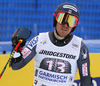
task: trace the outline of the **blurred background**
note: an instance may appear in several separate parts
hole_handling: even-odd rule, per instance
[[[36,35],[41,32],[51,31],[54,30],[53,25],[53,13],[58,5],[64,2],[69,2],[73,3],[77,5],[80,11],[80,21],[78,26],[74,33],[78,36],[82,37],[84,40],[89,39],[100,39],[100,0],[0,0],[0,41],[11,41],[11,37],[14,31],[19,28],[25,27],[29,28],[32,32],[33,33],[30,39]]]
[[[65,2],[70,2],[74,4],[76,4],[80,11],[80,19],[79,23],[77,27],[73,33],[78,36],[83,38],[84,43],[86,44],[88,48],[90,53],[98,53],[100,54],[100,0],[0,0],[0,54],[10,54],[11,50],[12,50],[11,41],[12,33],[13,35],[14,31],[20,28],[25,27],[29,28],[32,32],[32,34],[28,41],[32,39],[33,37],[37,35],[41,32],[53,31],[54,30],[53,23],[53,13],[58,5]],[[92,69],[94,76],[97,77],[94,80],[98,81],[95,83],[99,83],[100,78],[100,75],[96,70],[97,69]],[[97,54],[90,55],[95,59],[94,57],[99,57],[98,58],[100,57],[100,55]],[[92,64],[92,68],[96,68],[99,69],[97,67],[93,67],[93,66],[100,65],[100,64],[95,64],[97,65],[93,65]],[[100,60],[96,58],[95,63],[93,64],[98,63],[96,62]],[[0,62],[0,67],[1,65],[3,69],[3,66]],[[5,63],[5,60],[3,62],[2,60],[0,61]],[[4,56],[0,56],[1,57],[6,57]],[[1,86],[6,86],[4,85],[0,85]],[[20,76],[22,74],[21,72]],[[98,75],[96,76],[95,76],[96,74]],[[96,72],[95,74],[94,71]],[[14,74],[13,77],[15,74],[14,72]],[[6,76],[5,79],[7,78]],[[9,77],[8,80],[9,82]],[[30,85],[25,85],[28,86]],[[96,86],[98,85],[93,85]],[[9,86],[11,86],[10,84]],[[19,86],[18,84],[17,86]],[[24,84],[23,86],[25,86]],[[5,80],[4,81],[5,83]],[[79,84],[79,81],[78,82]]]
[[[100,43],[100,41],[98,41],[100,38],[100,0],[0,0],[0,52],[2,53],[6,51],[11,51],[11,38],[14,31],[20,28],[25,27],[29,28],[32,32],[32,34],[30,38],[27,40],[29,40],[40,33],[41,32],[53,31],[54,30],[53,23],[53,13],[58,5],[65,2],[70,2],[76,4],[80,11],[80,19],[79,24],[73,33],[78,36],[83,38],[83,40],[94,40],[96,41],[92,41],[93,48],[95,48],[96,48],[96,46],[94,47],[94,42],[96,43],[97,47],[97,49],[96,49],[99,53],[98,49],[100,46],[98,43]],[[90,51],[92,51],[90,43],[92,42],[90,41],[89,41],[87,45]]]

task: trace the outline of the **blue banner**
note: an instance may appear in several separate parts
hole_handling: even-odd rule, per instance
[[[92,78],[92,86],[100,86],[100,77],[96,78]],[[80,86],[80,80],[75,80],[73,86]]]

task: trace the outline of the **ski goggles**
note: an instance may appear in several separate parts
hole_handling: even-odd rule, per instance
[[[77,26],[78,22],[78,18],[75,16],[71,15],[67,13],[57,13],[55,17],[56,17],[56,21],[61,24],[63,24],[67,23],[69,27],[73,27]]]

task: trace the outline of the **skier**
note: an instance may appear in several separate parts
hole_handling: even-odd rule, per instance
[[[72,85],[74,81],[75,75],[77,71],[77,67],[79,69],[80,79],[80,86],[91,86],[92,82],[90,72],[90,68],[89,53],[88,49],[84,43],[83,44],[82,38],[78,37],[71,33],[76,29],[77,24],[78,26],[80,15],[80,13],[76,5],[69,3],[66,2],[61,4],[56,8],[54,13],[53,14],[53,26],[55,27],[54,31],[50,32],[41,33],[35,37],[30,40],[26,47],[25,47],[23,51],[22,49],[27,41],[25,39],[18,48],[13,57],[11,61],[11,65],[13,70],[17,70],[23,67],[34,58],[35,65],[31,65],[34,66],[35,66],[35,71],[34,86],[72,86]],[[12,40],[12,44],[13,48],[15,48],[18,42],[17,33],[18,35],[18,29],[13,35]]]

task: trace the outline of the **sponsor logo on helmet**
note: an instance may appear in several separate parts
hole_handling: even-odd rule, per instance
[[[77,10],[74,6],[68,5],[63,5],[63,8],[68,8],[74,10],[76,13],[77,11]]]
[[[71,14],[72,12],[72,10],[69,10],[68,13]]]

